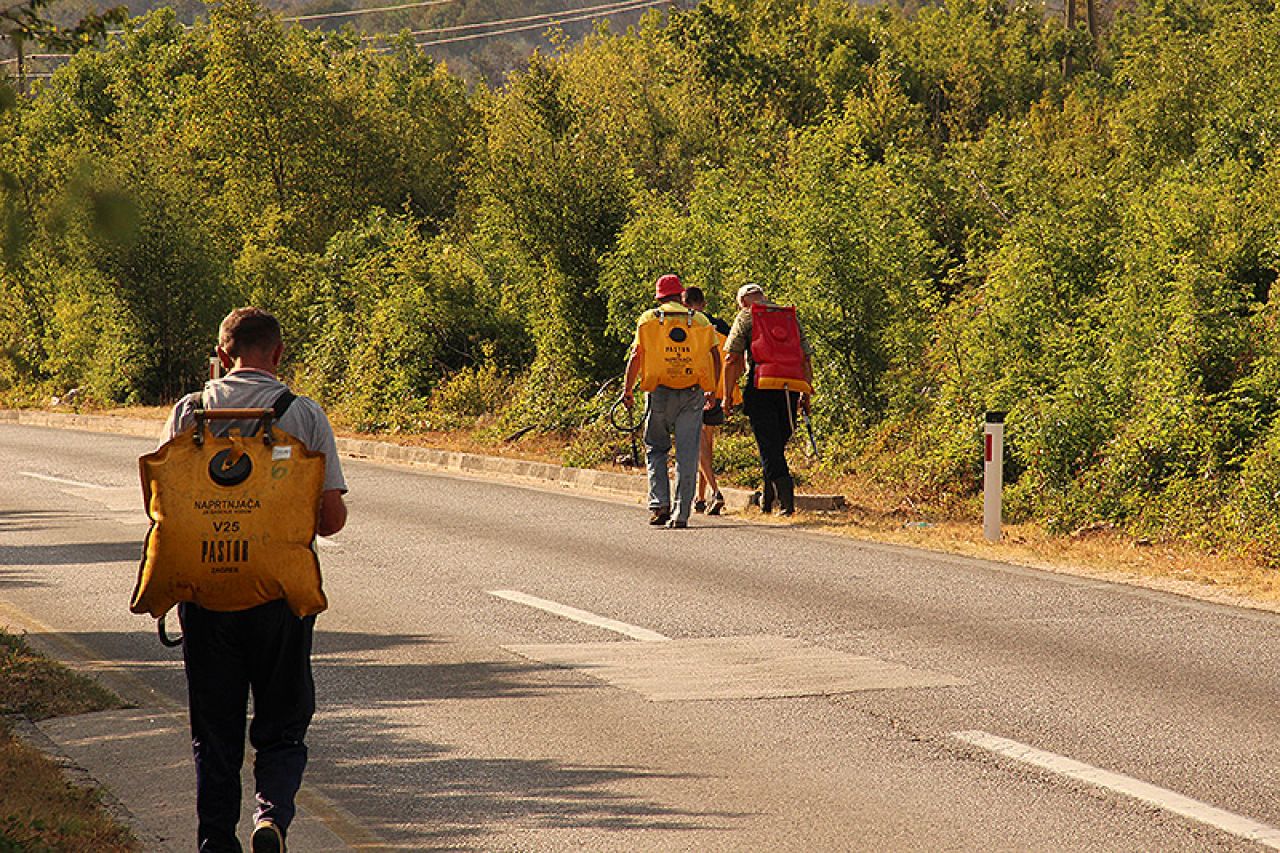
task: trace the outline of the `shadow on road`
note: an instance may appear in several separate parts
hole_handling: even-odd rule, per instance
[[[527,849],[554,849],[576,846],[569,834],[552,841],[549,833],[566,830],[680,833],[725,830],[735,820],[747,816],[739,813],[689,810],[670,806],[635,791],[646,783],[700,778],[694,774],[670,774],[636,766],[571,764],[548,758],[457,757],[453,748],[420,740],[415,730],[370,726],[358,719],[320,721],[324,741],[342,745],[337,752],[320,746],[312,751],[313,780],[344,803],[357,804],[384,841],[399,849],[484,851],[496,848],[489,837],[513,831],[529,840],[540,835],[544,840]],[[526,849],[509,847],[510,836],[502,844],[502,849]],[[354,755],[372,756],[374,760],[356,760]],[[529,719],[534,726],[550,723]]]
[[[698,778],[687,774],[667,774],[635,766],[570,764],[547,758],[458,756],[458,749],[433,740],[429,721],[439,714],[466,715],[468,706],[428,708],[429,703],[514,701],[528,704],[527,715],[518,708],[496,713],[525,721],[520,725],[548,731],[548,752],[565,737],[555,721],[542,716],[555,707],[535,700],[579,691],[607,689],[591,682],[546,677],[564,670],[540,663],[517,660],[450,662],[388,662],[408,646],[443,643],[429,637],[317,633],[315,666],[320,710],[313,728],[310,779],[329,795],[366,817],[383,840],[401,849],[488,850],[487,837],[498,831],[534,832],[573,829],[682,832],[720,829],[740,815],[675,809],[636,793],[645,781]],[[492,715],[493,704],[470,713]],[[374,650],[392,652],[375,658],[362,653]],[[528,733],[517,739],[530,743]]]
[[[498,662],[481,662],[422,664],[389,664],[372,662],[358,665],[338,664],[317,658],[314,667],[319,684],[331,678],[336,682],[340,681],[344,690],[353,692],[363,708],[395,707],[430,701],[470,699],[524,698],[547,694],[555,690],[585,689],[582,687],[553,687],[533,681],[530,677],[540,669],[535,666]]]
[[[524,660],[456,661],[431,659],[456,653],[445,638],[426,635],[328,632],[321,623],[316,635],[313,665],[317,681],[318,713],[308,737],[311,751],[307,782],[348,809],[386,842],[400,849],[490,850],[495,832],[535,833],[574,830],[617,832],[700,832],[722,830],[742,814],[676,809],[641,793],[662,780],[697,779],[696,775],[662,773],[640,766],[565,763],[551,758],[463,756],[460,748],[434,740],[429,721],[445,715],[460,719],[494,711],[493,701],[521,703],[501,713],[536,731],[518,739],[539,749],[536,729],[546,729],[548,754],[565,743],[563,730],[547,715],[555,706],[539,700],[585,690],[607,689],[590,682],[546,676],[563,669]],[[137,618],[136,630],[58,635],[99,655],[107,668],[142,680],[176,699],[185,693],[180,650],[163,649],[154,638],[152,620],[122,614],[122,620]],[[486,750],[482,733],[468,749]],[[478,733],[494,731],[491,716]],[[486,749],[505,751],[500,741]]]
[[[0,589],[16,589],[46,587],[50,585],[32,570],[21,568],[12,568],[5,564],[3,557],[4,548],[0,548]]]
[[[31,532],[65,527],[78,521],[88,520],[93,517],[85,514],[58,510],[0,510],[0,532],[8,533]]]
[[[0,544],[0,584],[16,584],[4,571],[4,567],[81,565],[122,562],[136,563],[141,559],[142,539],[131,539],[127,541],[10,545]],[[55,510],[0,510],[0,533],[8,534],[74,528],[80,523],[95,518],[85,514]],[[29,586],[34,584],[18,581],[20,585]]]
[[[18,545],[14,546],[0,545],[0,566],[48,566],[96,564],[122,562],[136,563],[141,559],[142,541],[137,539],[128,541]]]

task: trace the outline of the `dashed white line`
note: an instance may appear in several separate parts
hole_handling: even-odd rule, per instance
[[[637,640],[648,642],[660,642],[670,640],[666,636],[650,630],[608,618],[553,601],[511,590],[490,590],[489,594],[510,601],[539,609],[572,620],[622,634]]]
[[[84,482],[31,472],[21,471],[16,472],[21,476],[48,482],[64,485],[82,488],[99,489],[109,489],[114,487],[105,486],[98,484]]]
[[[1208,804],[1129,776],[1109,771],[1060,755],[1040,750],[1028,745],[980,731],[964,731],[951,734],[957,739],[986,750],[1057,774],[1116,792],[1190,819],[1203,823],[1271,849],[1280,850],[1280,829]]]

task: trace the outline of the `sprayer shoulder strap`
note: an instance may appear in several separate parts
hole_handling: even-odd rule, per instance
[[[272,407],[275,421],[279,421],[297,397],[293,392],[286,388],[276,399]]]
[[[296,399],[297,395],[287,388],[275,399],[272,405],[273,418],[277,423]],[[195,403],[195,410],[198,417],[207,407],[207,388],[197,396]]]
[[[297,398],[297,395],[287,388],[277,397],[272,405],[273,415],[276,420],[279,420]],[[207,404],[207,388],[200,392],[195,401],[195,409],[206,409],[210,407]]]

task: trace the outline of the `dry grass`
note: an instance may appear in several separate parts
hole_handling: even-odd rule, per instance
[[[110,819],[101,809],[98,792],[68,784],[58,767],[40,752],[16,740],[0,716],[0,851],[134,851],[141,848],[130,832]],[[0,629],[0,715],[18,715],[34,720],[124,706],[120,699],[91,681],[32,651],[21,638]]]
[[[111,853],[141,850],[140,846],[129,830],[117,824],[101,811],[97,791],[71,785],[64,779],[59,769],[43,754],[15,740],[0,726],[0,851],[96,851]]]
[[[124,707],[124,703],[112,693],[86,677],[78,674],[31,650],[21,638],[0,628],[0,715],[16,714],[32,720]]]
[[[148,407],[136,406],[134,407],[124,407],[90,411],[86,409],[64,407],[52,408],[48,411],[82,411],[87,414],[92,414],[147,419],[162,421],[166,420],[172,410],[171,406]]]
[[[849,509],[840,513],[802,513],[794,523],[799,526],[870,541],[911,546],[929,550],[1015,564],[1042,570],[1091,577],[1167,591],[1216,602],[1280,611],[1280,572],[1246,555],[1210,552],[1182,543],[1158,543],[1125,535],[1106,525],[1096,525],[1067,536],[1050,535],[1035,524],[1006,525],[1000,543],[985,541],[980,520],[955,512],[923,522],[919,513],[896,506],[890,507],[852,497]]]
[[[402,445],[550,463],[562,465],[564,449],[571,439],[566,434],[552,433],[530,433],[521,437],[518,442],[506,442],[471,431],[410,433],[392,435],[363,433],[345,429],[335,423],[335,431],[342,437],[365,440],[390,442]]]

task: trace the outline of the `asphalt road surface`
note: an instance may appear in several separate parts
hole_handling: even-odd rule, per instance
[[[315,666],[319,695],[302,821],[368,849],[689,851],[982,850],[1256,850],[1280,845],[1280,616],[1083,579],[842,539],[729,517],[695,520],[688,531],[650,529],[642,506],[614,500],[348,461],[350,524],[320,550],[330,609],[319,617]],[[185,697],[179,658],[156,642],[151,621],[126,610],[144,532],[135,458],[153,445],[133,438],[0,424],[0,608],[69,639],[107,676],[129,677],[133,701],[174,712]],[[185,833],[194,822],[186,792],[175,785],[170,806]]]

